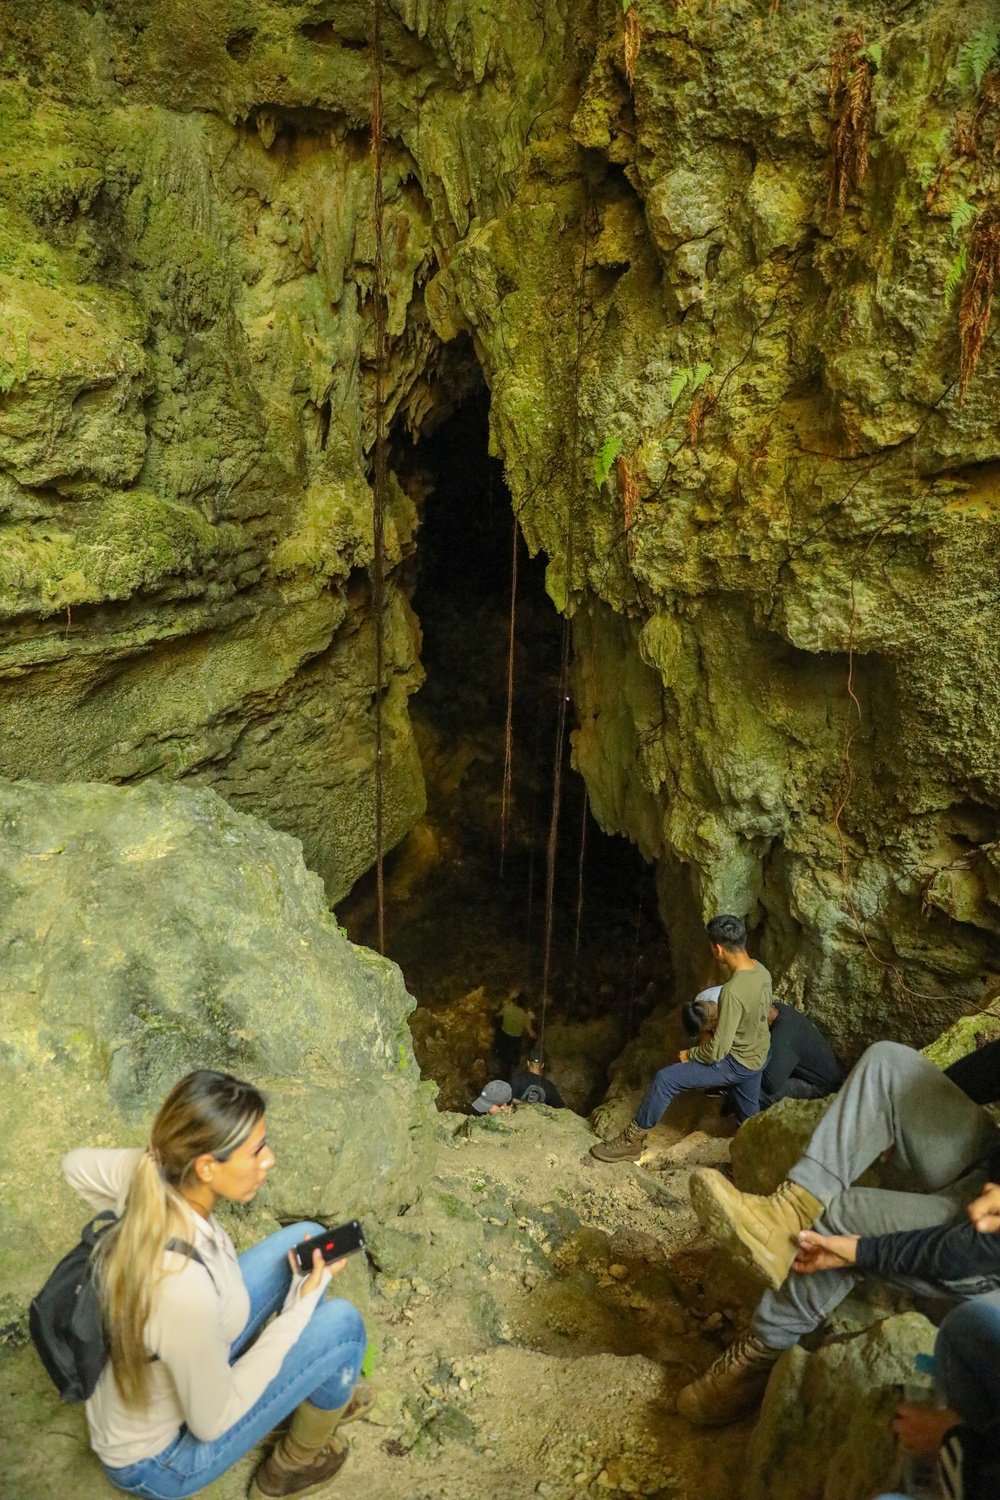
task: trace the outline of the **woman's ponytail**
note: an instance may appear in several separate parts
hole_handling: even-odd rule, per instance
[[[170,1190],[149,1148],[141,1155],[133,1178],[125,1211],[119,1223],[104,1236],[99,1248],[102,1297],[113,1371],[126,1405],[143,1406],[148,1393],[149,1355],[144,1342],[144,1331],[151,1311],[153,1289],[169,1234],[168,1226],[171,1217]]]
[[[103,1308],[114,1377],[126,1406],[142,1407],[148,1399],[150,1355],[144,1340],[158,1284],[164,1274],[163,1257],[169,1238],[191,1239],[191,1209],[180,1192],[199,1156],[209,1154],[223,1161],[247,1139],[264,1113],[264,1099],[253,1086],[221,1073],[200,1069],[180,1081],[169,1094],[152,1125],[150,1143],[137,1164],[122,1217],[101,1239],[97,1253]]]

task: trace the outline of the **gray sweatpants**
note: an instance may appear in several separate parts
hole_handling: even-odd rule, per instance
[[[866,1050],[814,1132],[806,1151],[788,1175],[826,1205],[814,1228],[826,1235],[877,1235],[944,1224],[959,1218],[987,1180],[983,1158],[1000,1140],[1000,1132],[988,1115],[934,1065],[910,1048],[893,1042],[879,1042]],[[805,1274],[792,1271],[779,1291],[766,1291],[751,1324],[754,1335],[772,1349],[789,1347],[821,1323],[854,1286],[857,1274],[847,1269]],[[890,1146],[896,1149],[881,1178],[890,1185],[877,1189],[851,1186]],[[908,1286],[941,1292],[910,1281]]]

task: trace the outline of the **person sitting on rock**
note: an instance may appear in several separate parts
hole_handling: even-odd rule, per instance
[[[745,1334],[703,1376],[680,1391],[677,1410],[695,1424],[714,1425],[736,1420],[758,1405],[779,1354],[818,1327],[852,1288],[859,1272],[906,1285],[926,1295],[964,1297],[988,1295],[992,1304],[1000,1307],[1000,1189],[990,1187],[987,1201],[979,1196],[1000,1165],[1000,1130],[987,1113],[951,1078],[918,1053],[898,1043],[882,1041],[867,1049],[814,1131],[805,1152],[776,1191],[767,1197],[740,1192],[718,1171],[703,1168],[691,1174],[691,1198],[699,1219],[713,1236],[762,1273],[770,1283]],[[985,1085],[986,1064],[977,1060],[978,1093],[1000,1100],[1000,1043],[995,1043],[991,1089]],[[882,1158],[882,1188],[853,1186],[860,1175]]]
[[[564,1102],[556,1086],[548,1079],[543,1076],[546,1062],[541,1050],[536,1047],[529,1053],[525,1066],[516,1068],[511,1078],[512,1097],[515,1102],[534,1103],[543,1103],[555,1108],[564,1107]]]
[[[738,916],[726,914],[713,917],[706,926],[714,957],[731,971],[729,980],[721,987],[718,999],[718,1020],[711,1038],[704,1044],[680,1052],[679,1061],[660,1070],[654,1078],[634,1118],[614,1140],[591,1147],[591,1155],[602,1161],[639,1161],[647,1136],[679,1091],[725,1087],[731,1091],[736,1119],[741,1123],[758,1112],[761,1074],[769,1049],[767,1018],[772,1002],[771,976],[764,966],[749,957],[746,947],[746,928]]]
[[[769,1010],[770,1050],[763,1072],[760,1091],[760,1111],[765,1110],[783,1098],[814,1099],[826,1097],[838,1090],[844,1081],[845,1072],[824,1035],[810,1019],[792,1007],[775,1001]],[[703,1045],[711,1036],[717,1023],[717,999],[721,986],[703,991],[682,1007],[682,1025],[689,1036]]]
[[[508,1080],[520,1061],[523,1037],[535,1040],[534,1013],[517,1003],[521,992],[513,990],[498,1011],[494,1048],[499,1072]]]
[[[992,1298],[978,1298],[958,1306],[945,1317],[938,1332],[934,1352],[935,1382],[945,1404],[943,1408],[903,1404],[898,1408],[893,1426],[903,1450],[916,1457],[929,1459],[937,1455],[941,1494],[948,1500],[996,1500],[1000,1493],[1000,1308]],[[979,1202],[977,1211],[1000,1229],[1000,1189],[992,1188]],[[879,1500],[906,1500],[901,1496],[887,1495]]]
[[[345,1300],[322,1300],[331,1277],[345,1262],[326,1267],[318,1250],[308,1275],[300,1274],[291,1249],[323,1226],[303,1222],[280,1230],[239,1256],[213,1211],[219,1200],[250,1204],[276,1161],[266,1139],[265,1100],[254,1086],[218,1072],[198,1069],[175,1085],[158,1111],[146,1149],[77,1149],[61,1162],[68,1183],[95,1209],[121,1215],[98,1241],[98,1270],[111,1355],[86,1406],[91,1444],[113,1486],[151,1500],[179,1500],[200,1491],[250,1451],[290,1414],[291,1424],[256,1473],[251,1498],[296,1495],[334,1477],[348,1455],[337,1428],[369,1411],[375,1395],[356,1387],[366,1346],[365,1326],[357,1309]]]

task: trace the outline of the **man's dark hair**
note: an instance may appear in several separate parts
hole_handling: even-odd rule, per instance
[[[722,914],[714,917],[707,923],[706,928],[710,941],[721,946],[731,952],[746,951],[747,938],[746,929],[743,920],[733,914]]]
[[[698,1038],[705,1027],[713,1017],[712,1013],[711,1002],[692,1000],[684,1003],[681,1009],[681,1021],[685,1034],[690,1038],[694,1039]]]

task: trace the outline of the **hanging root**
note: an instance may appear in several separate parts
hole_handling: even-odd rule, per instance
[[[373,222],[375,246],[374,275],[375,369],[375,413],[372,589],[375,649],[375,829],[378,950],[386,954],[384,856],[384,817],[385,797],[383,701],[385,639],[384,634],[385,546],[384,521],[388,488],[385,375],[387,364],[387,321],[388,311],[384,257],[384,138],[382,24],[382,0],[372,0],[370,47],[372,78],[371,132],[371,158],[373,177]]]
[[[630,87],[634,85],[635,68],[641,46],[642,36],[640,19],[636,8],[633,3],[625,13],[624,32],[624,64],[627,79]]]
[[[872,65],[870,58],[864,54],[864,27],[860,24],[831,55],[829,93],[831,117],[836,121],[832,139],[832,166],[828,209],[843,212],[851,188],[859,186],[867,176],[869,140],[872,111],[871,97]]]
[[[501,806],[501,829],[500,874],[503,879],[512,795],[513,702],[514,698],[516,611],[518,573],[518,523],[516,513],[513,520],[512,560],[511,565],[511,596],[509,626],[507,696],[505,728],[505,751]]]
[[[961,300],[959,318],[960,350],[960,400],[964,399],[968,384],[976,369],[991,316],[996,285],[1000,272],[1000,205],[991,205],[981,213],[973,226],[968,252],[968,268]]]

